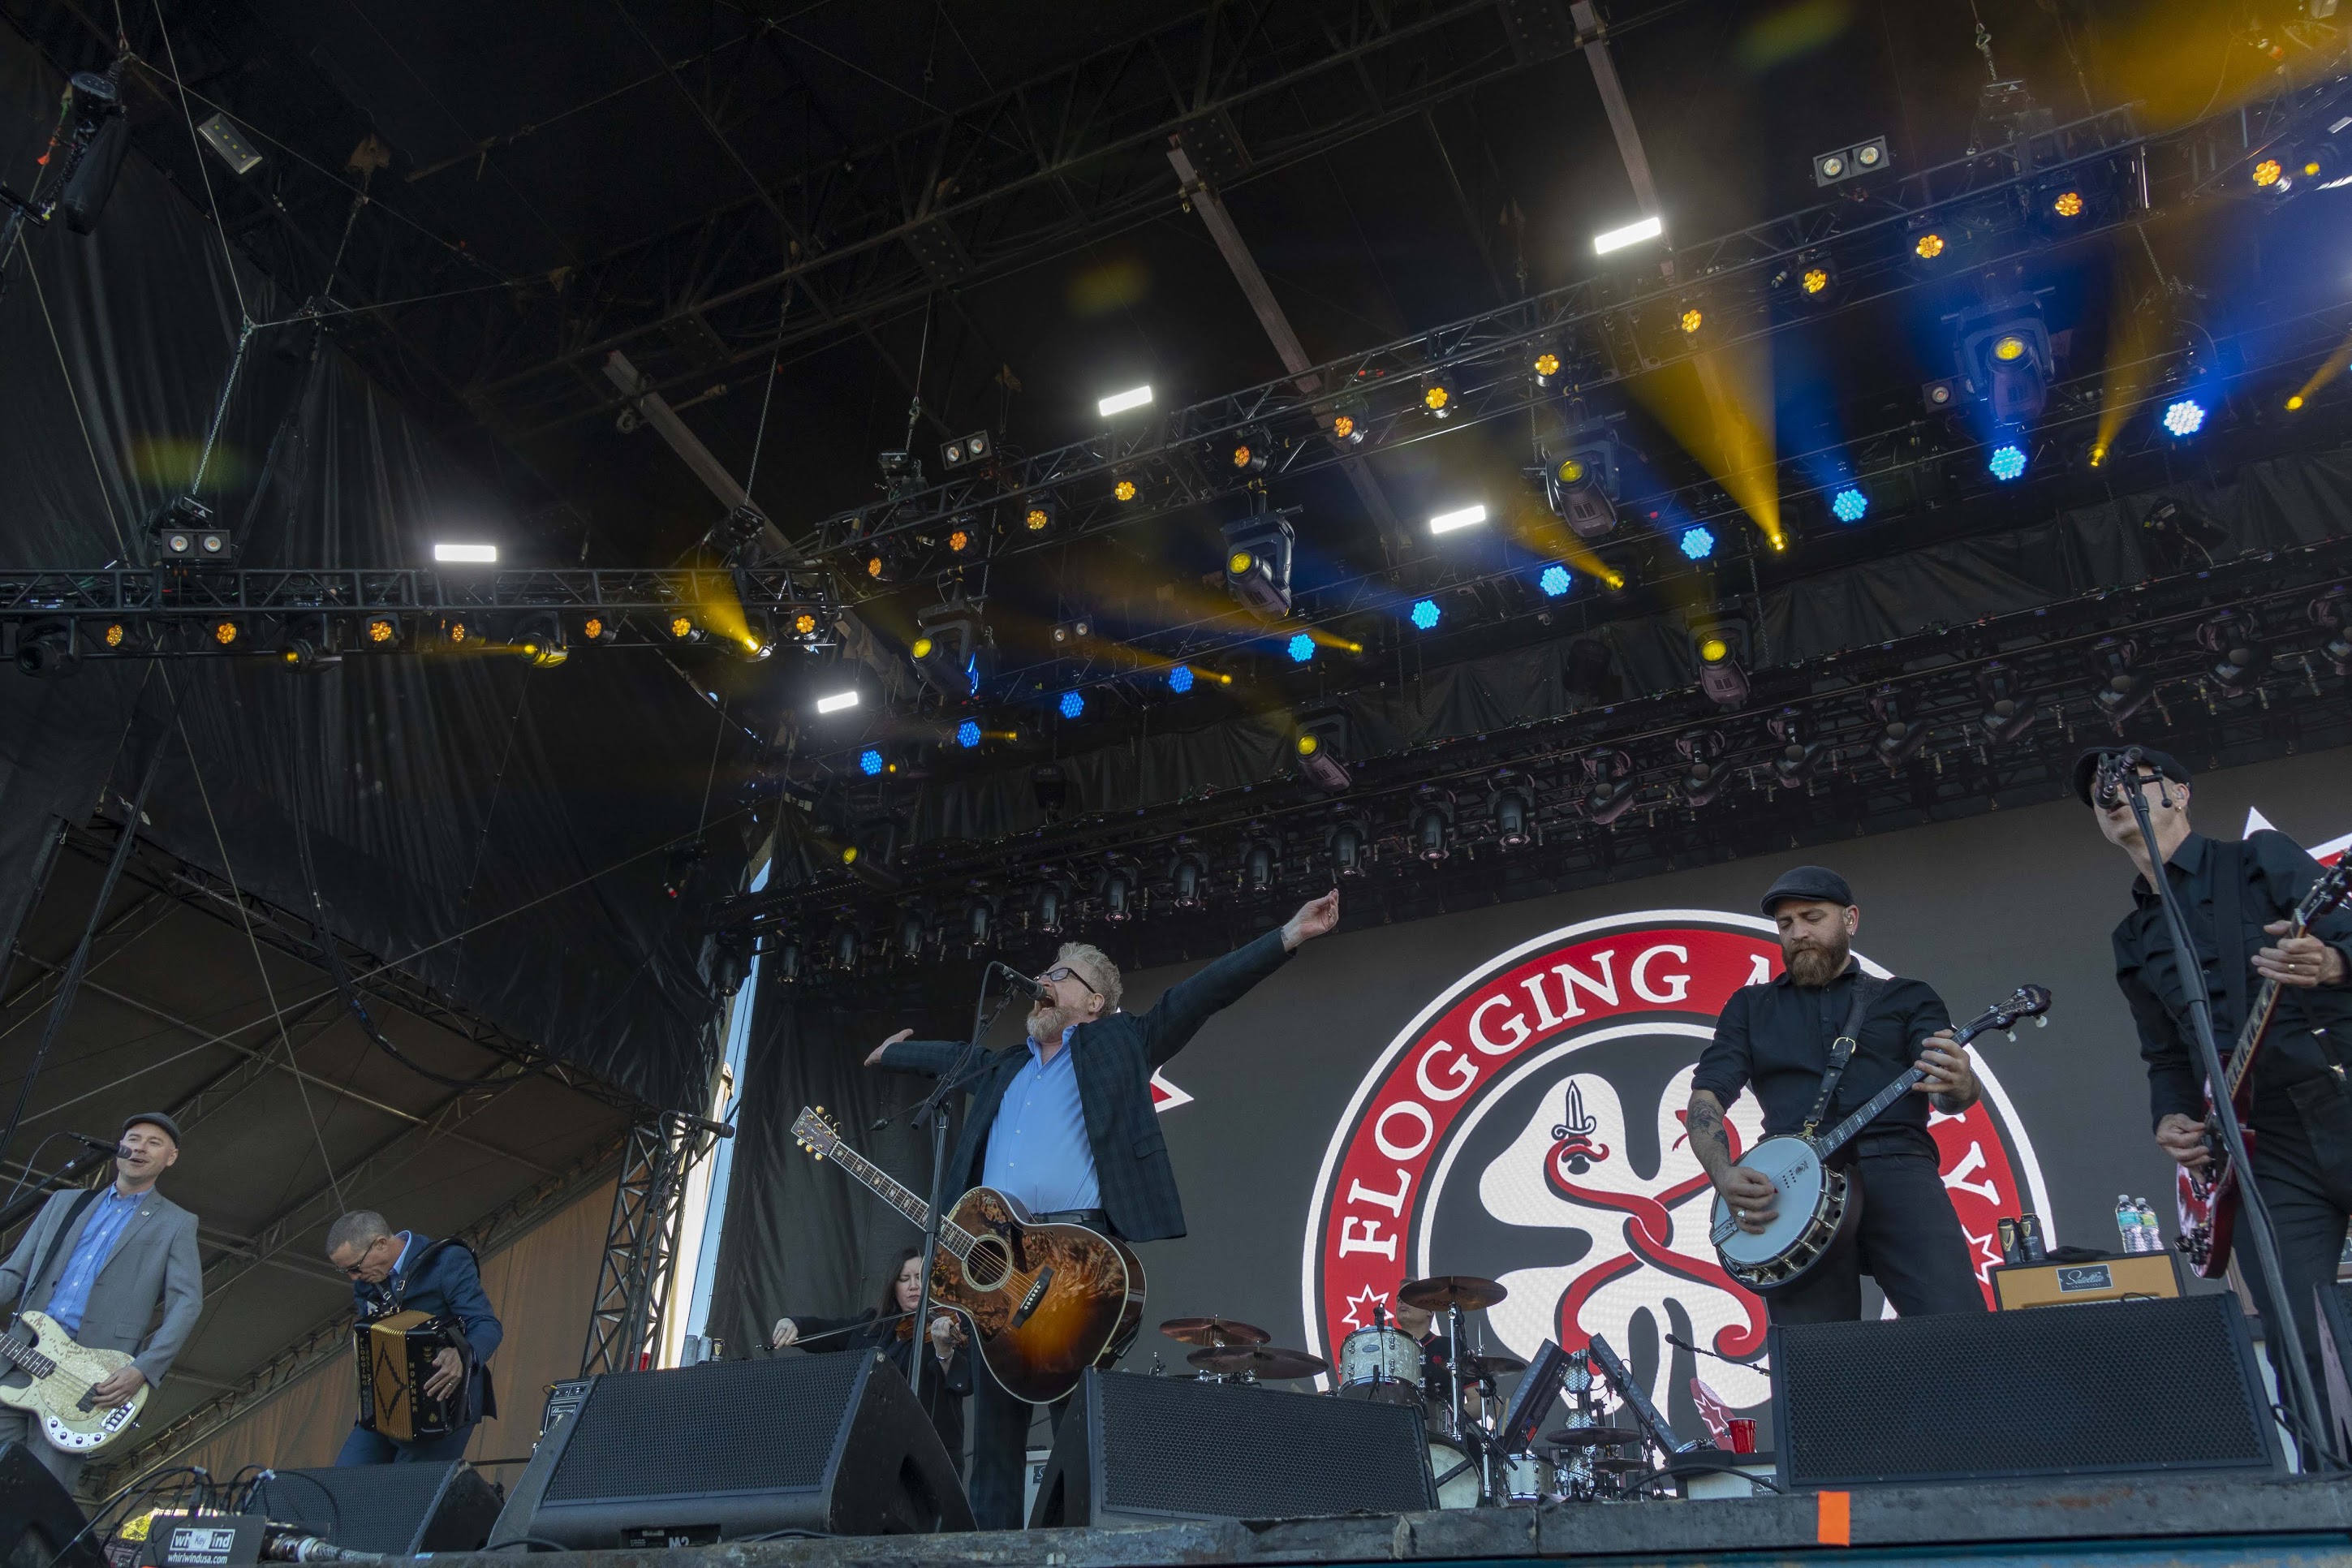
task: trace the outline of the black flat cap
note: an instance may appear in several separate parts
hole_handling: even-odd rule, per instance
[[[1851,906],[1854,902],[1850,886],[1843,877],[1829,868],[1814,866],[1793,868],[1780,876],[1763,897],[1761,907],[1766,917],[1771,918],[1776,904],[1784,900],[1832,902],[1842,906]]]
[[[118,1136],[126,1135],[133,1126],[143,1124],[152,1125],[165,1132],[176,1145],[182,1142],[181,1131],[175,1121],[167,1113],[160,1111],[146,1111],[133,1114],[125,1120]]]
[[[2096,770],[2105,759],[2133,748],[2123,746],[2103,746],[2087,749],[2078,756],[2072,770],[2074,792],[2085,805],[2092,804],[2092,785]],[[2168,752],[2147,747],[2139,747],[2142,763],[2166,779],[2186,784],[2191,782],[2190,771]]]

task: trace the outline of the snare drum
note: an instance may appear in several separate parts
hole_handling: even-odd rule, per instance
[[[1566,1495],[1566,1483],[1556,1462],[1549,1458],[1528,1452],[1499,1461],[1504,1489],[1512,1502],[1520,1503],[1557,1500]]]
[[[1450,1440],[1429,1439],[1426,1444],[1428,1467],[1436,1484],[1437,1505],[1443,1509],[1472,1509],[1478,1505],[1480,1491],[1479,1464],[1461,1446]]]
[[[1418,1403],[1422,1397],[1423,1350],[1412,1337],[1397,1330],[1375,1327],[1355,1331],[1341,1342],[1336,1391],[1345,1396],[1408,1404]]]

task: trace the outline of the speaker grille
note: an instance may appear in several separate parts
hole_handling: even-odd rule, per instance
[[[2006,1312],[1777,1327],[1773,1331],[1773,1377],[1786,1476],[1803,1486],[2187,1468],[2267,1468],[2273,1465],[2268,1414],[2247,1382],[2252,1371],[2233,1294],[2174,1300],[2102,1301]]]
[[[1105,1480],[1098,1507],[1105,1512],[1164,1514],[1181,1517],[1273,1518],[1419,1510],[1434,1507],[1419,1411],[1405,1407],[1169,1377],[1099,1373]]]
[[[449,1477],[454,1465],[421,1463],[354,1468],[278,1470],[261,1479],[247,1511],[262,1513],[275,1522],[296,1525],[346,1549],[404,1555],[415,1550],[425,1522]]]
[[[590,1394],[544,1495],[547,1503],[819,1488],[866,1353],[846,1352],[707,1363],[689,1368],[604,1376]]]

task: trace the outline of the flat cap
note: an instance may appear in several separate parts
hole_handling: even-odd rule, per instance
[[[2084,805],[2092,805],[2092,787],[2097,769],[2107,758],[2135,748],[2117,746],[2091,747],[2080,754],[2073,766],[2074,790]],[[2191,782],[2190,772],[2170,753],[2152,748],[2139,747],[2142,763],[2168,780],[2186,784]]]
[[[118,1136],[126,1135],[134,1125],[146,1124],[154,1126],[166,1133],[176,1145],[182,1142],[181,1130],[173,1117],[163,1111],[146,1111],[134,1114],[127,1118],[123,1123]]]
[[[1785,872],[1772,884],[1761,901],[1762,912],[1770,919],[1777,902],[1786,900],[1832,902],[1842,906],[1851,906],[1854,902],[1850,886],[1843,877],[1830,868],[1815,866],[1801,866]]]

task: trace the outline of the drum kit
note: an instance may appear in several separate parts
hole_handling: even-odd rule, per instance
[[[1504,1285],[1474,1276],[1441,1276],[1402,1283],[1396,1294],[1400,1307],[1445,1321],[1451,1353],[1437,1355],[1378,1306],[1373,1324],[1351,1332],[1339,1345],[1332,1395],[1421,1405],[1428,1426],[1428,1458],[1440,1507],[1449,1509],[1579,1500],[1612,1501],[1633,1498],[1633,1476],[1652,1469],[1640,1430],[1601,1424],[1592,1372],[1580,1353],[1573,1357],[1562,1395],[1570,1402],[1570,1423],[1547,1432],[1522,1452],[1506,1455],[1496,1429],[1506,1408],[1497,1380],[1523,1372],[1528,1363],[1504,1351],[1486,1352],[1482,1336],[1465,1352],[1465,1317],[1506,1300]],[[1244,1322],[1213,1316],[1171,1319],[1160,1326],[1164,1336],[1195,1347],[1186,1358],[1201,1380],[1256,1386],[1332,1373],[1331,1363],[1306,1352],[1270,1346],[1267,1331]]]

